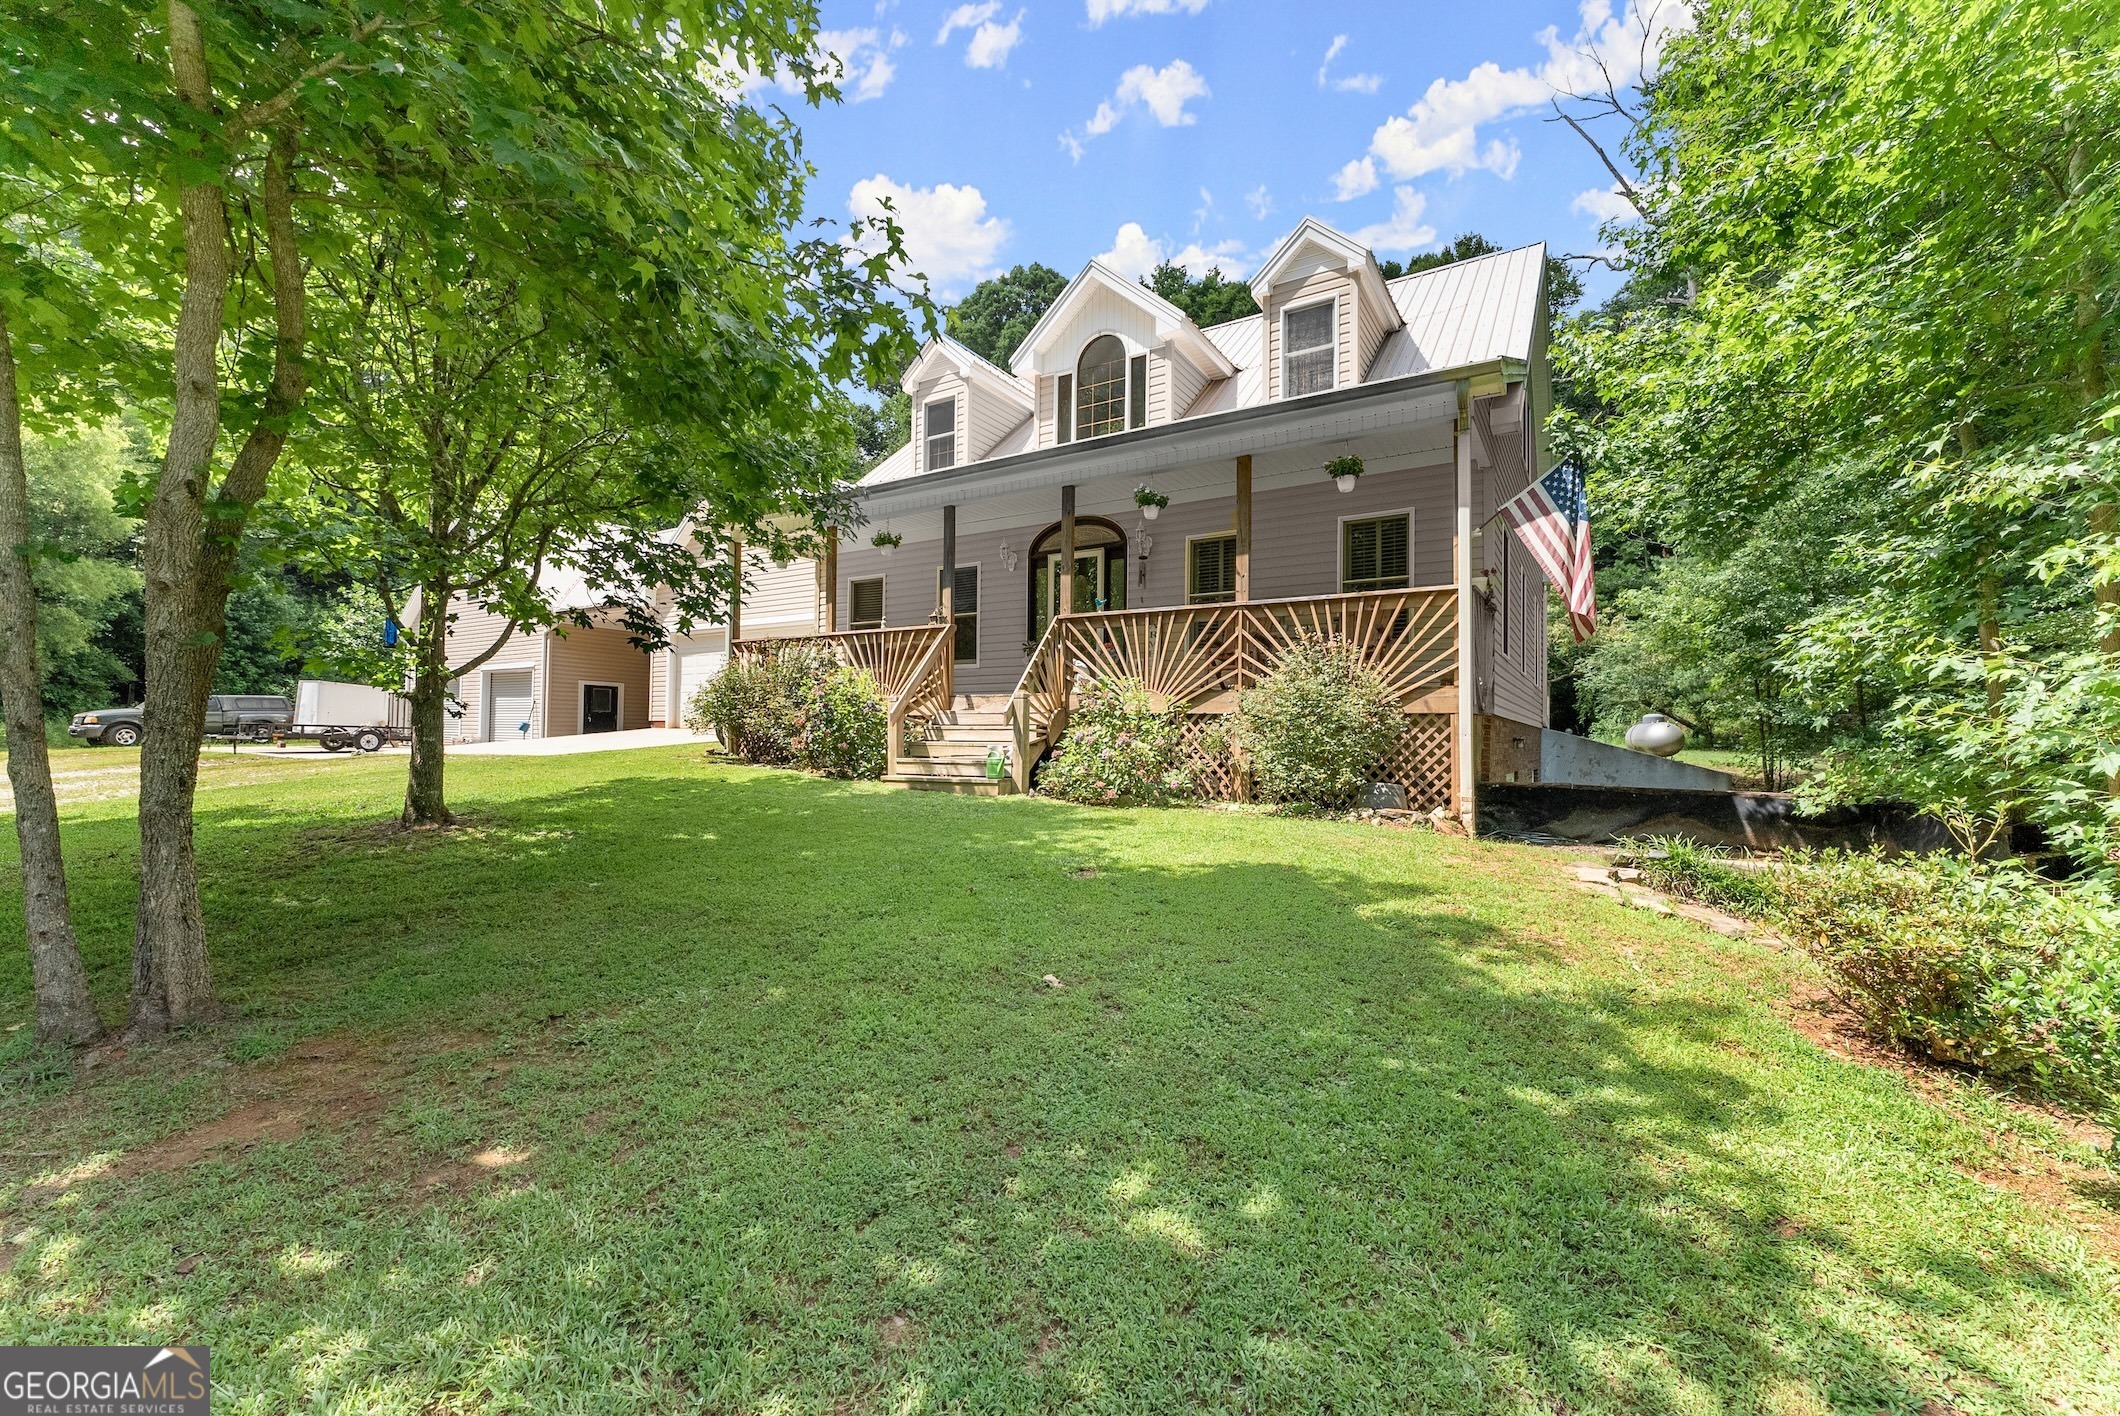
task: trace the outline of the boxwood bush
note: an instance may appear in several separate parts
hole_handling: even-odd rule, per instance
[[[1255,793],[1262,800],[1337,808],[1352,805],[1368,778],[1370,770],[1393,746],[1405,725],[1395,697],[1381,677],[1364,665],[1353,648],[1341,641],[1306,636],[1292,645],[1260,685],[1242,694],[1231,727],[1231,742],[1250,772]]]

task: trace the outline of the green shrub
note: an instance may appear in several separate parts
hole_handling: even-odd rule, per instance
[[[695,695],[684,722],[696,733],[711,729],[726,750],[746,761],[764,765],[791,765],[837,777],[881,777],[886,764],[887,706],[868,672],[842,666],[828,651],[813,645],[794,645],[770,654],[731,662]]]
[[[1940,1062],[1964,1065],[2102,1110],[2120,1106],[2120,962],[2110,941],[2120,937],[2120,908],[2094,885],[2057,886],[2013,865],[1997,866],[1946,856],[1886,858],[1876,853],[1829,851],[1796,854],[1774,871],[1751,875],[1716,862],[1713,853],[1682,842],[1658,841],[1630,856],[1646,884],[1766,920],[1812,956],[1873,1033]]]
[[[1256,794],[1263,800],[1344,808],[1356,799],[1376,763],[1388,753],[1405,727],[1394,695],[1379,675],[1364,666],[1354,649],[1338,641],[1308,637],[1297,641],[1260,685],[1242,694],[1231,728],[1231,742],[1250,769]]]
[[[1138,679],[1097,680],[1086,686],[1063,739],[1039,777],[1039,792],[1076,803],[1099,805],[1160,804],[1194,795],[1193,783],[1181,760],[1181,744],[1185,714],[1180,706],[1159,707]]]
[[[794,746],[798,765],[828,777],[872,780],[884,775],[887,765],[888,708],[871,674],[863,669],[839,667],[812,685]]]

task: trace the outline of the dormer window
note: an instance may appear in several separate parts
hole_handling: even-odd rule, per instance
[[[1288,311],[1283,314],[1283,389],[1285,397],[1297,397],[1331,390],[1335,386],[1336,356],[1336,300]]]
[[[1073,435],[1084,440],[1146,425],[1147,379],[1147,356],[1128,357],[1123,341],[1108,333],[1091,341],[1081,354],[1073,381]],[[1058,441],[1071,440],[1063,405]],[[1064,400],[1068,381],[1063,375],[1061,385]]]
[[[924,425],[926,469],[930,471],[946,469],[955,465],[956,402],[953,397],[928,403],[924,410]]]

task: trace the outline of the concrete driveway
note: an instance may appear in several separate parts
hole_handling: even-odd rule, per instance
[[[452,744],[447,749],[448,755],[520,755],[535,756],[564,755],[690,744],[703,746],[712,739],[695,735],[686,728],[655,728],[553,737]]]

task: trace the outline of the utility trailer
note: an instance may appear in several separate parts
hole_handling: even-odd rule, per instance
[[[375,752],[388,745],[409,743],[411,737],[409,705],[402,696],[362,684],[303,680],[297,686],[294,722],[279,733],[283,739],[314,739],[328,752],[346,751]]]

